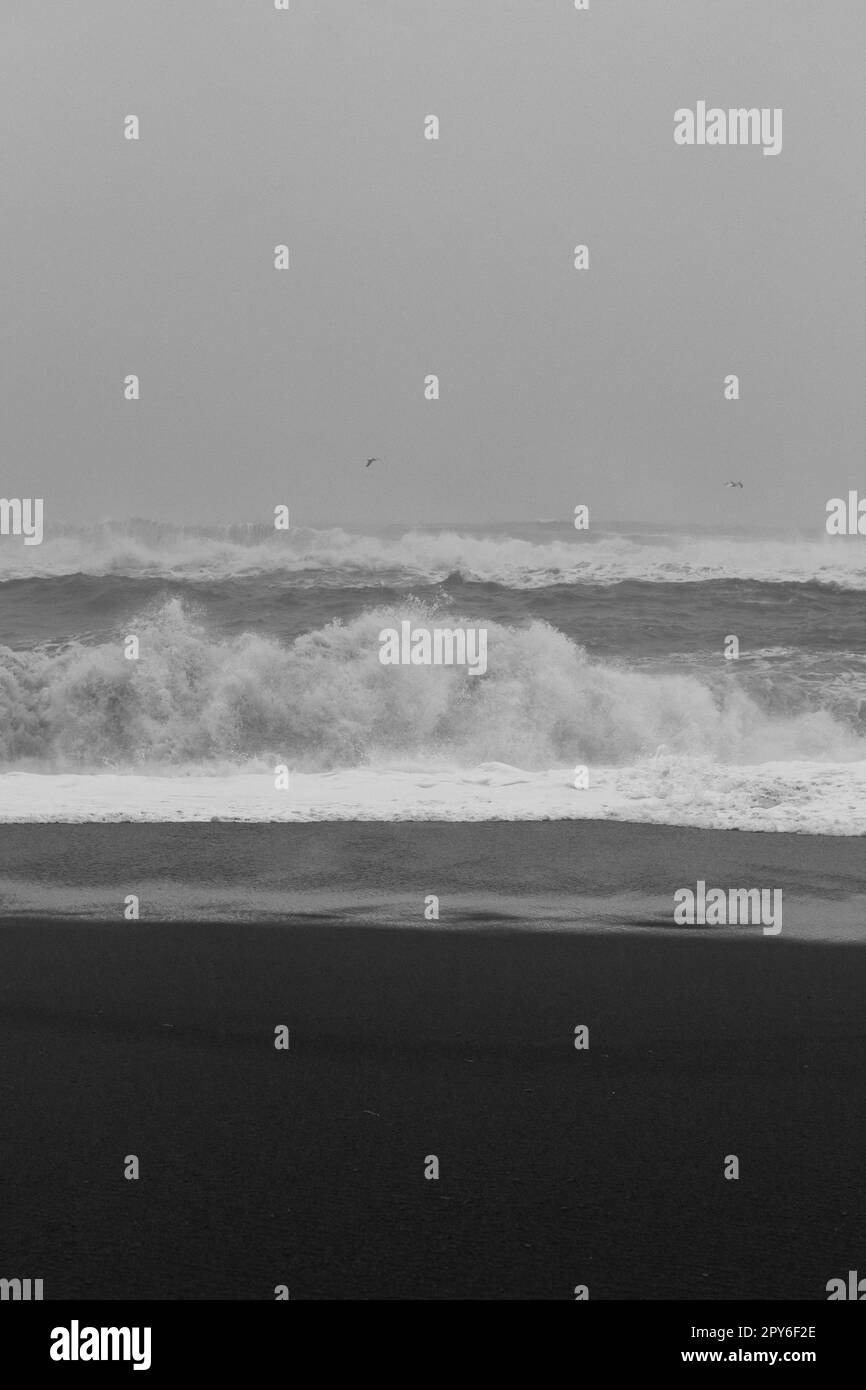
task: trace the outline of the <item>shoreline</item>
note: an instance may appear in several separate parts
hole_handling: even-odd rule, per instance
[[[406,822],[441,823],[593,822],[628,825],[861,837],[866,831],[866,760],[849,763],[774,762],[757,765],[717,765],[708,760],[660,755],[630,767],[589,769],[590,786],[576,789],[574,768],[531,773],[499,762],[473,768],[385,769],[360,768],[328,773],[289,773],[277,788],[273,772],[153,774],[0,772],[0,824],[213,822],[258,824],[289,823],[301,824]]]
[[[701,926],[675,920],[676,895],[704,883],[708,890],[780,892],[783,930],[774,940],[866,941],[866,869],[859,837],[713,830],[586,820],[478,822],[166,823],[9,824],[0,826],[0,921],[18,916],[68,921],[98,920],[123,922],[127,896],[137,897],[140,925],[161,921],[300,921],[427,930],[527,929],[538,932],[613,932],[619,935],[715,936],[725,940],[763,934],[757,918]],[[426,914],[431,894],[437,899],[438,916]]]

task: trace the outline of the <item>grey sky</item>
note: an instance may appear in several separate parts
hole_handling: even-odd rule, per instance
[[[821,524],[826,497],[865,484],[862,74],[866,15],[862,0],[594,0],[583,14],[568,0],[294,0],[287,15],[265,0],[3,0],[1,11],[3,496],[45,496],[47,521],[142,515],[191,523],[253,519],[288,501],[294,523],[567,518],[584,501],[597,519]],[[703,98],[711,105],[784,108],[784,147],[777,159],[752,148],[678,148],[673,142],[673,111]],[[123,401],[125,373],[141,375],[142,401]],[[722,400],[725,373],[740,374],[741,401]],[[290,245],[292,270],[273,270],[273,246]],[[590,271],[573,270],[572,247],[589,243]],[[423,400],[425,374],[441,376],[441,401]],[[122,139],[128,112],[141,119],[139,143]],[[422,138],[427,113],[441,119],[439,143]],[[721,487],[729,476],[746,480],[743,492]]]

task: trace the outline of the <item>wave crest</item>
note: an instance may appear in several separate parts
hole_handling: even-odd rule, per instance
[[[739,763],[802,759],[845,761],[863,756],[864,742],[826,711],[774,716],[724,677],[714,687],[693,676],[643,673],[589,658],[581,647],[543,621],[515,628],[488,621],[488,674],[471,677],[465,667],[384,667],[379,660],[379,632],[408,619],[417,625],[478,626],[418,600],[372,609],[344,624],[335,622],[285,644],[253,633],[216,639],[193,610],[174,598],[125,628],[140,639],[140,660],[125,660],[121,640],[95,647],[74,643],[57,652],[0,650],[0,763],[5,767],[223,770],[286,763],[300,771],[403,764],[471,767],[494,761],[537,770],[581,764],[628,765],[659,752]]]
[[[141,520],[49,532],[41,546],[25,547],[18,538],[0,540],[0,580],[56,577],[72,574],[209,581],[259,574],[286,575],[296,586],[321,588],[438,583],[455,574],[464,579],[521,589],[574,584],[612,584],[629,580],[657,583],[703,582],[728,579],[773,583],[813,582],[856,590],[866,589],[866,565],[856,539],[782,540],[684,535],[640,536],[590,533],[550,539],[537,530],[533,537],[411,530],[401,535],[352,534],[340,529],[297,528],[278,534],[267,524],[240,524],[218,528],[186,528]]]

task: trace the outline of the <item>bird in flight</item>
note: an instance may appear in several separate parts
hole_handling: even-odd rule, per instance
[[[369,468],[374,462],[380,461],[382,460],[376,457],[371,457],[366,460],[365,467]]]
[[[744,485],[741,481],[729,481],[724,485],[727,487],[736,488],[740,488],[742,489]]]

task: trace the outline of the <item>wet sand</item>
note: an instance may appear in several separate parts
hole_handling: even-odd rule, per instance
[[[653,899],[664,882],[772,883],[813,896],[816,927],[863,887],[862,843],[606,825],[577,826],[5,827],[0,840],[1,874],[92,882],[112,873],[126,892],[142,865],[180,883],[220,862],[223,881],[237,883],[276,853],[288,886],[355,882],[372,892],[398,882],[411,894],[481,883],[514,904],[508,926],[489,916],[403,928],[324,915],[272,922],[103,922],[33,917],[0,921],[0,1026],[4,1275],[45,1279],[45,1298],[273,1299],[276,1284],[288,1284],[292,1299],[569,1299],[585,1283],[592,1299],[826,1298],[826,1281],[862,1264],[866,951],[858,944],[665,929],[649,912],[644,927],[568,931],[519,926],[520,890],[537,892],[558,862],[562,892],[646,891]],[[274,1050],[274,1027],[290,1027],[290,1050]],[[740,1180],[724,1180],[726,1155],[739,1157]],[[141,1178],[124,1180],[124,1159],[136,1154]],[[439,1157],[439,1181],[424,1180],[427,1156]],[[589,1027],[589,1050],[572,1045],[578,1024]]]

